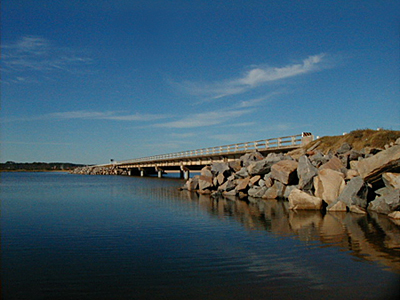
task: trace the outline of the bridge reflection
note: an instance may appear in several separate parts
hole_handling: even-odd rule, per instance
[[[383,267],[400,274],[400,226],[385,216],[374,213],[364,215],[342,212],[330,212],[324,213],[317,211],[300,211],[296,212],[288,209],[288,202],[272,199],[264,200],[251,198],[247,201],[223,198],[215,199],[207,195],[201,195],[187,191],[178,191],[167,188],[160,188],[151,190],[151,197],[167,202],[184,201],[195,202],[203,210],[222,219],[233,218],[249,230],[265,231],[280,237],[293,237],[311,245],[321,245],[318,247],[336,247],[358,260],[371,261],[380,263]]]

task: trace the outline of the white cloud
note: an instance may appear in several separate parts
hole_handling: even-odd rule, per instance
[[[43,120],[70,120],[74,119],[87,120],[101,120],[124,121],[153,121],[169,117],[168,115],[156,114],[141,114],[137,113],[133,114],[127,114],[123,112],[119,111],[90,111],[80,110],[78,111],[72,111],[51,113],[37,116],[27,117],[17,117],[3,118],[2,121],[5,122],[38,121]]]
[[[8,76],[3,76],[6,83],[21,83],[22,74],[24,74],[24,82],[30,82],[34,80],[27,80],[28,72],[30,77],[34,77],[32,72],[35,72],[35,76],[55,71],[70,72],[76,73],[82,66],[85,66],[92,62],[92,59],[79,54],[76,50],[59,47],[54,45],[48,40],[42,37],[34,36],[25,36],[12,43],[5,43],[1,46],[2,54],[2,71]]]
[[[187,92],[195,95],[199,95],[216,99],[232,95],[239,94],[267,83],[297,76],[316,71],[322,68],[322,63],[326,55],[324,54],[317,54],[319,55],[310,56],[299,63],[283,66],[285,67],[275,67],[255,66],[241,77],[234,79],[230,79],[219,82],[209,83],[193,82],[187,81],[177,84],[181,88]]]
[[[231,120],[252,112],[252,110],[232,110],[226,109],[228,110],[222,110],[203,113],[193,114],[187,116],[177,121],[163,123],[153,125],[157,127],[176,128],[196,128],[200,127],[217,125]]]

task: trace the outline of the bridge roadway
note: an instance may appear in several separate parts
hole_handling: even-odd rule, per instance
[[[189,179],[190,171],[196,171],[201,170],[204,166],[209,165],[214,162],[227,162],[235,160],[239,158],[243,155],[250,152],[257,151],[264,155],[273,152],[287,152],[296,149],[313,140],[313,135],[308,132],[303,132],[302,134],[249,142],[220,146],[186,151],[140,158],[130,160],[118,161],[114,161],[108,164],[98,165],[100,167],[117,167],[122,169],[126,169],[129,175],[138,175],[142,176],[156,174],[160,177],[166,173],[175,173],[179,171],[181,178]]]

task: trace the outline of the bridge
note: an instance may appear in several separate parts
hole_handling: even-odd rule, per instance
[[[189,179],[190,171],[198,171],[205,166],[215,162],[228,162],[238,159],[243,155],[250,152],[257,151],[264,155],[273,152],[287,152],[301,147],[314,139],[313,135],[309,132],[304,132],[301,134],[282,137],[228,145],[199,149],[160,155],[146,157],[121,161],[114,161],[109,164],[97,165],[100,167],[116,167],[127,170],[128,175],[138,175],[142,176],[156,174],[160,177],[166,173],[175,173],[179,172],[181,178]]]

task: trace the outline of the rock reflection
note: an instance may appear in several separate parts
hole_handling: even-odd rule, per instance
[[[198,201],[201,208],[222,218],[231,217],[238,221],[250,230],[265,230],[279,236],[293,236],[304,242],[320,242],[322,247],[339,247],[356,259],[367,261],[374,261],[380,263],[383,267],[400,274],[400,226],[385,216],[374,213],[364,215],[342,212],[329,212],[325,213],[313,211],[293,211],[288,209],[288,202],[276,200],[261,200],[249,199],[249,201],[243,201],[235,199],[230,200],[225,198],[214,199],[206,195],[199,195],[188,192],[184,195],[192,201]]]

